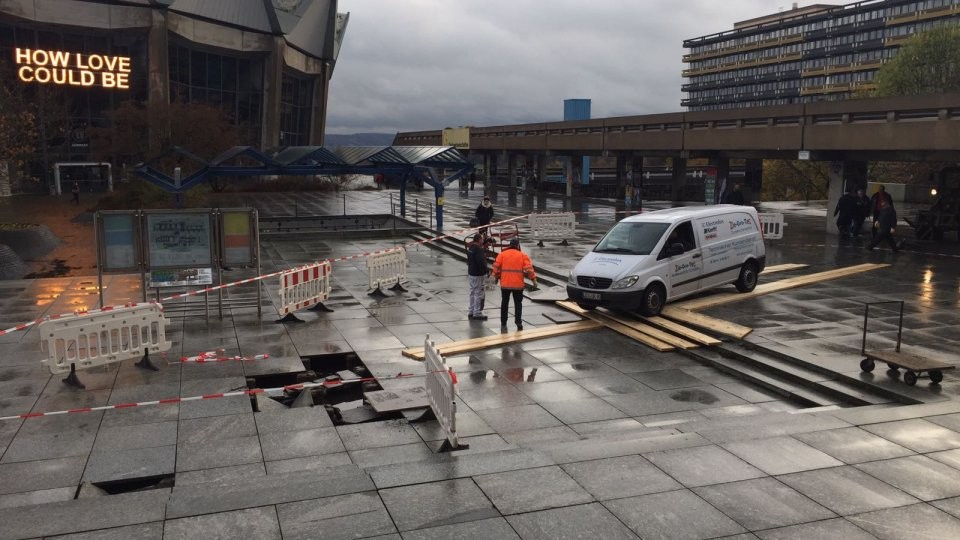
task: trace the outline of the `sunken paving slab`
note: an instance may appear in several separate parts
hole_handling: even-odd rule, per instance
[[[859,469],[924,501],[929,501],[951,497],[960,496],[960,471],[926,456],[920,455],[854,465]]]
[[[405,420],[400,419],[386,421],[337,426],[336,430],[346,450],[359,450],[414,443],[422,441],[416,430]]]
[[[520,538],[508,522],[503,518],[491,518],[487,519],[421,529],[405,532],[403,536],[403,540],[446,540],[452,538],[460,540],[519,540]],[[526,539],[532,536],[525,536]]]
[[[786,526],[838,517],[834,513],[773,478],[763,478],[696,488],[693,491],[733,520],[752,531]]]
[[[886,439],[920,453],[932,452],[960,448],[960,433],[924,419],[910,419],[899,421],[863,426],[864,429]]]
[[[70,457],[48,460],[42,460],[0,464],[0,495],[71,486],[75,487],[79,484],[87,459],[86,457]]]
[[[741,441],[726,443],[722,447],[759,469],[770,475],[777,475],[822,468],[840,466],[842,463],[823,452],[790,437],[778,437],[767,439]]]
[[[368,475],[351,466],[336,470],[328,469],[279,474],[231,482],[212,482],[205,484],[175,487],[167,505],[166,515],[168,519],[229,511],[252,507],[269,505],[373,490],[374,486]]]
[[[254,538],[266,540],[281,540],[281,534],[276,509],[272,506],[267,506],[184,518],[167,520],[164,524],[163,538],[170,540],[189,540],[197,538]]]
[[[687,487],[692,487],[723,483],[762,477],[765,473],[718,446],[710,445],[690,448],[682,448],[645,454],[644,457]]]
[[[848,517],[851,522],[878,538],[882,539],[923,538],[937,539],[960,538],[960,519],[927,504],[917,504],[908,506],[871,512]]]
[[[394,464],[368,468],[367,470],[379,489],[418,483],[467,477],[477,475],[519,470],[550,465],[555,463],[542,453],[520,449],[509,450],[477,454],[455,455],[451,456],[443,455],[427,461]]]
[[[538,449],[557,463],[567,463],[597,459],[630,455],[663,450],[701,446],[710,444],[698,435],[690,433],[674,435],[651,436],[638,433],[637,438],[602,440],[602,433],[595,438],[544,446],[538,445]]]
[[[852,464],[914,455],[913,451],[870,433],[858,427],[845,428],[797,434],[793,437],[836,458],[845,463]]]
[[[324,407],[304,407],[306,408],[284,409],[267,412],[254,413],[257,429],[260,434],[288,431],[304,430],[329,427],[333,427],[333,423]]]
[[[176,445],[155,447],[139,448],[100,453],[95,452],[91,455],[84,471],[83,480],[89,482],[106,482],[172,474],[175,473]]]
[[[96,530],[164,520],[164,508],[170,493],[168,488],[141,492],[121,494],[108,497],[87,498],[26,507],[9,508],[0,510],[0,540],[9,540],[31,538]]]
[[[708,538],[738,534],[746,531],[743,527],[689,490],[679,490],[607,501],[603,504],[641,538]]]
[[[18,493],[4,495],[0,495],[0,508],[10,508],[22,506],[29,506],[70,500],[74,499],[78,489],[74,486],[68,487],[47,489]]]
[[[558,466],[547,467],[477,476],[473,479],[503,515],[548,509],[565,506],[594,502],[594,498]]]
[[[345,449],[336,428],[328,427],[295,431],[283,431],[263,434],[259,437],[264,461],[276,461],[310,456],[343,452]]]
[[[507,516],[507,520],[524,540],[575,540],[587,538],[599,538],[605,540],[635,540],[637,537],[607,509],[599,503],[589,504]]]
[[[496,517],[501,516],[477,485],[470,479],[458,479],[379,490],[380,496],[399,530],[404,531],[432,527]]]

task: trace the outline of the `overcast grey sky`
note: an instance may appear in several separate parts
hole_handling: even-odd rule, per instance
[[[593,118],[680,111],[683,40],[728,30],[738,21],[791,9],[792,1],[762,0],[339,0],[338,9],[351,15],[330,87],[327,133],[416,131],[468,125],[480,126],[562,120],[564,98],[591,98]],[[799,1],[800,7],[817,2]]]

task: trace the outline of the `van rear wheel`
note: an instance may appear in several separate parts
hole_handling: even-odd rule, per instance
[[[658,283],[654,283],[645,288],[642,298],[642,303],[640,309],[642,315],[650,317],[658,315],[662,309],[666,299],[666,295],[664,287]]]
[[[740,292],[746,293],[754,290],[758,281],[758,267],[756,261],[747,261],[742,266],[737,280],[735,284],[736,289]]]

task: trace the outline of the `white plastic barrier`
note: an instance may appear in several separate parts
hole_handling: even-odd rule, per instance
[[[280,276],[280,288],[279,292],[280,306],[278,310],[282,317],[302,309],[313,306],[329,298],[330,288],[331,264],[325,261],[305,267],[284,271]]]
[[[426,388],[431,408],[445,436],[450,449],[460,449],[456,427],[456,390],[453,372],[447,369],[444,359],[428,334],[425,339],[424,352],[424,360],[426,372]]]
[[[408,258],[405,249],[401,247],[397,249],[381,253],[369,255],[366,259],[368,272],[369,288],[374,289],[402,284],[407,281]]]
[[[761,222],[763,235],[765,239],[783,239],[783,228],[787,225],[784,221],[784,216],[780,213],[759,213],[758,216]]]
[[[568,213],[534,213],[529,216],[529,225],[532,230],[532,235],[534,239],[538,240],[538,245],[542,246],[543,239],[559,239],[563,240],[565,246],[566,240],[574,237],[576,222],[574,213],[570,212]]]
[[[46,354],[45,362],[53,375],[70,372],[72,364],[77,369],[84,369],[135,358],[141,358],[146,353],[156,353],[168,351],[172,345],[165,337],[166,320],[161,305],[157,303],[145,303],[116,308],[107,308],[65,316],[40,323],[38,329],[41,339],[41,348]]]

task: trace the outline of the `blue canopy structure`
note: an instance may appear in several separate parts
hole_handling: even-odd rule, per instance
[[[136,174],[176,196],[178,202],[182,193],[212,177],[231,176],[262,176],[299,175],[304,176],[354,174],[371,175],[382,174],[400,178],[400,214],[405,215],[405,197],[406,185],[411,180],[420,181],[434,187],[436,201],[437,229],[443,231],[443,199],[446,186],[472,172],[474,166],[453,146],[380,146],[342,147],[333,151],[317,146],[286,147],[272,153],[266,153],[249,146],[235,146],[208,162],[179,147],[172,147],[149,161],[138,165],[133,169]],[[200,167],[183,179],[176,174],[172,177],[157,169],[155,165],[171,155],[197,163]]]

